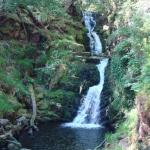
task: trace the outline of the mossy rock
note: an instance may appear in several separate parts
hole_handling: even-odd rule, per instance
[[[70,67],[69,71],[73,73],[71,74],[67,73],[60,81],[59,83],[59,87],[60,87],[66,90],[70,90],[74,92],[75,92],[76,96],[79,92],[79,89],[81,84],[84,84],[83,88],[85,93],[85,90],[86,92],[88,88],[99,83],[99,73],[97,68],[96,65],[90,64],[88,64],[76,62],[76,63],[70,65]]]
[[[58,119],[61,117],[54,112],[55,111],[45,110],[38,110],[38,114],[37,118],[42,118],[40,119],[44,118],[48,118],[47,119],[49,118],[50,119]]]
[[[28,117],[31,115],[29,114],[27,109],[22,108],[20,109],[19,109],[17,113],[19,116],[23,116]]]
[[[43,100],[39,102],[38,102],[37,106],[38,104],[38,109],[41,110],[48,110],[49,106],[49,105],[48,101],[45,101]]]
[[[77,33],[75,38],[78,43],[83,44],[84,44],[84,32],[82,31]]]

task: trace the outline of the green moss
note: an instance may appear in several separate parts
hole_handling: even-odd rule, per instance
[[[71,104],[69,103],[75,99],[75,94],[74,93],[70,91],[67,91],[59,89],[58,90],[50,91],[48,91],[46,95],[50,101],[57,103],[61,103],[64,107],[69,104]]]

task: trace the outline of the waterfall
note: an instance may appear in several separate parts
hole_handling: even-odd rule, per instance
[[[95,27],[96,23],[91,12],[83,12],[83,17],[85,24],[85,26],[89,32],[90,33],[91,31],[92,33]]]
[[[105,69],[107,65],[108,61],[108,59],[104,59],[100,62],[101,63],[97,65],[97,67],[100,73],[100,80],[99,84],[91,87],[89,89],[86,96],[85,97],[82,104],[79,109],[77,116],[74,118],[73,123],[76,124],[93,124],[98,125],[99,123],[99,116],[100,114],[99,109],[102,89],[103,89],[104,81],[104,75]]]
[[[99,84],[91,87],[89,89],[86,96],[85,96],[79,109],[76,116],[71,123],[65,123],[63,126],[71,127],[90,128],[100,127],[99,123],[100,113],[101,95],[101,91],[102,93],[105,77],[105,69],[108,63],[108,59],[106,58],[100,61],[100,62],[97,66],[100,76],[100,80]],[[89,38],[90,43],[91,54],[98,55],[101,53],[102,53],[102,45],[100,39],[98,35],[94,30],[96,23],[92,14],[93,13],[88,12],[84,12],[83,15],[85,26],[86,27],[88,31],[87,35]]]
[[[97,55],[99,55],[102,51],[102,45],[100,39],[98,35],[94,30],[94,29],[96,25],[96,23],[93,17],[92,13],[88,12],[84,12],[83,15],[84,20],[86,29],[88,30],[87,36],[89,37],[90,45],[91,53]]]

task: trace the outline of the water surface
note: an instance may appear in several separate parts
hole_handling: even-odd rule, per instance
[[[92,150],[103,141],[104,133],[104,129],[102,128],[85,129],[83,128],[71,128],[67,127],[65,128],[60,126],[60,124],[56,123],[52,123],[46,122],[48,123],[42,123],[39,127],[40,130],[38,132],[34,133],[34,136],[30,136],[25,133],[20,137],[20,141],[21,141],[24,147],[34,150]]]

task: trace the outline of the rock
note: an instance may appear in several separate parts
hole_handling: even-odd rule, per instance
[[[60,103],[56,103],[56,107],[59,109],[63,107],[62,106]]]
[[[28,117],[28,113],[26,109],[21,109],[23,108],[19,109],[18,113],[21,117],[22,116]]]
[[[6,124],[8,125],[5,125],[4,129],[5,127],[5,130],[11,130],[13,126],[12,124]]]
[[[28,125],[28,119],[24,116],[21,117],[16,120],[18,126],[19,125]]]
[[[0,126],[4,126],[8,124],[9,122],[9,120],[7,119],[0,119]]]
[[[0,135],[4,134],[5,132],[5,131],[3,127],[0,127]]]
[[[145,93],[141,93],[137,95],[136,98],[136,106],[138,114],[138,134],[139,132],[138,140],[140,141],[144,141],[144,136],[145,138],[147,134],[150,134],[150,109],[148,103],[147,105],[147,101],[149,101],[149,96]]]
[[[9,143],[11,144],[8,144],[7,148],[8,146],[8,150],[20,150],[21,147],[13,143]]]
[[[41,101],[36,105],[38,105],[38,109],[41,110],[47,110],[49,107],[49,103],[45,101]]]
[[[127,149],[129,147],[128,138],[124,138],[119,141],[119,145],[124,149]]]
[[[103,30],[105,31],[109,30],[110,27],[107,25],[103,25]]]

